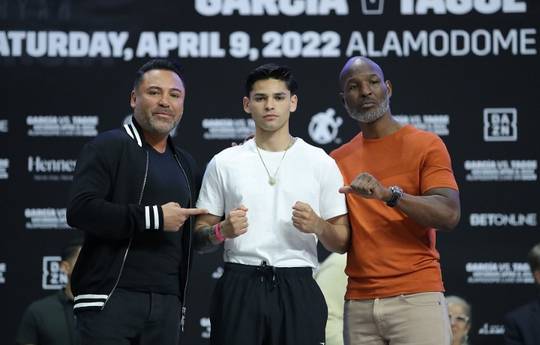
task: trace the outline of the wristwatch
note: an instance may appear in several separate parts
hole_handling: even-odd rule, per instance
[[[403,195],[403,189],[398,186],[391,186],[389,188],[392,195],[390,199],[386,203],[387,206],[392,207],[396,206],[398,202]]]

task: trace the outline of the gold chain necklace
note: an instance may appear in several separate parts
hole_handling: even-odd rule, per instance
[[[255,140],[254,140],[256,148],[259,158],[261,161],[266,171],[268,178],[268,183],[272,186],[274,186],[277,182],[277,178],[276,178],[282,163],[288,150],[294,143],[296,138],[290,137],[290,139],[289,143],[282,156],[278,166],[273,176],[270,174],[269,170],[266,165],[259,150],[258,146]]]

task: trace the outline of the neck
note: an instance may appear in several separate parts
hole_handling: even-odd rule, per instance
[[[376,139],[381,138],[394,133],[402,127],[402,125],[394,119],[390,112],[386,112],[382,117],[375,121],[371,123],[360,123],[360,127],[362,131],[364,138],[369,139]]]
[[[168,135],[156,134],[152,134],[145,131],[143,131],[143,134],[146,142],[150,145],[157,151],[161,153],[165,152],[167,144],[167,139]]]
[[[272,132],[265,131],[259,128],[256,128],[255,142],[258,147],[264,150],[269,151],[282,151],[286,150],[289,146],[291,142],[291,136],[287,126],[285,126],[280,129],[276,131]]]

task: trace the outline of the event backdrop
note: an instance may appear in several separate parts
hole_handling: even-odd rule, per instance
[[[60,288],[66,279],[58,271],[59,250],[76,232],[65,223],[66,200],[78,153],[83,144],[101,132],[120,126],[130,113],[129,98],[135,70],[152,57],[176,58],[184,65],[187,88],[186,112],[173,140],[193,153],[202,168],[215,153],[250,134],[254,125],[242,111],[243,81],[249,70],[265,62],[283,62],[292,67],[299,82],[299,108],[291,119],[292,133],[329,151],[350,140],[359,128],[346,114],[340,102],[337,74],[349,56],[357,55],[370,56],[383,67],[387,78],[393,82],[392,110],[399,120],[438,134],[448,146],[461,193],[462,219],[456,231],[438,234],[438,243],[447,293],[463,296],[473,304],[472,343],[502,345],[503,314],[532,298],[535,290],[525,253],[540,240],[538,225],[539,198],[538,169],[539,149],[539,6],[536,0],[203,0],[188,1],[90,0],[0,0],[0,71],[1,79],[0,140],[0,344],[13,344],[17,326],[27,304]],[[184,344],[206,344],[211,329],[208,317],[208,300],[216,280],[222,273],[220,252],[195,258]],[[321,249],[321,260],[328,254]]]

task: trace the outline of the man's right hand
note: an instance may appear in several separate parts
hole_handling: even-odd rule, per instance
[[[174,202],[169,202],[161,206],[163,214],[164,231],[173,232],[178,232],[187,219],[191,216],[206,214],[209,212],[205,209],[195,208],[182,208],[178,203]]]
[[[248,228],[247,212],[248,210],[245,206],[241,205],[241,206],[230,211],[225,220],[222,224],[221,230],[222,234],[225,238],[234,238],[239,236],[247,232]]]

